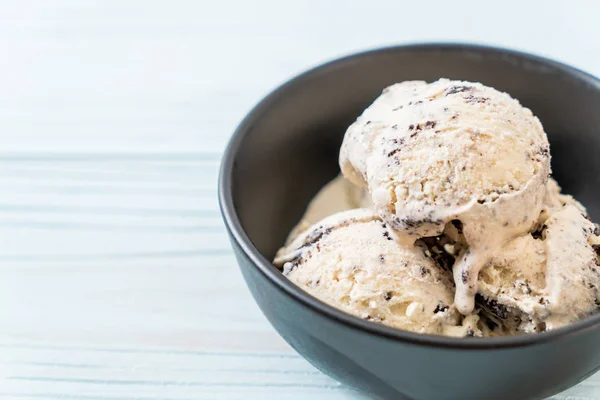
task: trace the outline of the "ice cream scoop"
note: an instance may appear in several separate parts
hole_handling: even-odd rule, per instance
[[[552,209],[548,217],[540,228],[531,234],[523,235],[508,242],[493,256],[488,264],[480,273],[478,303],[510,333],[530,333],[556,329],[596,313],[600,310],[600,261],[598,254],[600,239],[595,225],[588,220],[582,212],[582,207],[571,204],[566,204]]]
[[[550,166],[549,144],[541,123],[529,110],[507,94],[478,83],[442,79],[429,84],[422,81],[409,81],[390,86],[347,130],[340,153],[340,165],[344,176],[353,182],[369,189],[375,212],[395,231],[402,246],[409,246],[418,238],[439,235],[450,221],[459,221],[468,247],[458,257],[453,269],[454,280],[456,285],[455,305],[465,316],[473,311],[479,271],[506,241],[532,230],[542,210]]]
[[[571,195],[562,193],[562,190],[554,178],[550,177],[547,182],[545,195],[542,210],[538,219],[538,226],[542,225],[550,215],[550,214],[559,210],[566,205],[571,205],[578,209],[582,215],[587,215],[586,208]]]
[[[452,306],[454,285],[450,271],[446,271],[426,255],[426,249],[418,246],[402,247],[394,240],[394,233],[380,217],[369,209],[358,209],[339,213],[326,218],[299,235],[289,244],[278,252],[274,262],[292,282],[326,303],[361,318],[415,332],[456,336],[481,336],[482,332],[477,328],[478,316],[474,314],[465,318]]]

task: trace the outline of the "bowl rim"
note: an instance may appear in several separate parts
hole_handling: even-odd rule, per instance
[[[500,47],[469,43],[433,42],[431,43],[416,43],[383,47],[355,53],[326,62],[297,75],[275,88],[250,110],[234,131],[223,154],[218,179],[218,195],[221,214],[230,237],[258,271],[277,288],[296,301],[324,316],[346,326],[383,338],[412,344],[451,349],[485,349],[514,348],[537,345],[600,327],[600,314],[585,319],[552,331],[526,335],[483,338],[461,338],[415,333],[364,320],[335,308],[314,297],[291,282],[255,247],[242,227],[234,206],[232,190],[232,180],[234,164],[244,136],[252,127],[270,108],[275,103],[291,89],[303,85],[305,81],[313,77],[369,57],[392,52],[429,51],[473,52],[483,55],[510,56],[559,72],[600,91],[600,79],[579,69],[551,59],[516,50]]]

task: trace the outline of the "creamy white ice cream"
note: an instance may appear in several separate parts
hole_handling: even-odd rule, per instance
[[[431,258],[426,256],[423,247],[399,247],[393,237],[394,233],[379,216],[368,209],[358,209],[338,213],[326,218],[299,235],[287,246],[279,251],[274,262],[290,280],[314,296],[335,307],[362,318],[413,332],[459,336],[482,336],[477,326],[478,318],[475,314],[465,319],[452,305],[454,289],[451,273],[439,267]]]
[[[568,204],[552,210],[540,228],[532,234],[523,235],[508,242],[494,255],[486,267],[482,269],[479,279],[479,304],[499,320],[509,333],[530,333],[556,329],[599,312],[600,306],[600,295],[597,290],[600,286],[600,260],[596,251],[600,243],[600,239],[595,233],[595,225],[585,218],[578,207]]]
[[[571,196],[563,194],[557,183],[550,177],[549,145],[541,124],[533,114],[508,95],[477,83],[442,80],[429,84],[419,81],[397,84],[387,88],[347,131],[340,153],[340,164],[344,177],[335,178],[317,194],[273,261],[292,282],[326,303],[355,316],[408,331],[453,336],[491,336],[530,333],[555,329],[600,312],[600,227],[591,223],[584,207]]]
[[[344,176],[356,184],[368,187],[375,211],[396,231],[403,246],[409,246],[419,237],[439,235],[451,220],[461,221],[468,248],[459,256],[454,268],[454,278],[456,285],[455,305],[463,314],[468,315],[473,309],[479,271],[502,245],[512,238],[525,233],[535,225],[542,209],[546,184],[550,170],[549,144],[541,123],[532,113],[507,94],[477,83],[441,79],[430,84],[420,81],[405,82],[388,87],[347,131],[340,153],[340,164]]]

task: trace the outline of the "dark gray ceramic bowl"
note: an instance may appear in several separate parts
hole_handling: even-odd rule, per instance
[[[392,399],[540,399],[564,390],[589,376],[600,368],[600,315],[556,331],[527,336],[483,339],[471,338],[458,339],[409,333],[359,319],[341,312],[312,297],[288,281],[270,262],[311,198],[321,186],[338,173],[337,154],[345,129],[380,93],[385,86],[405,80],[421,79],[431,81],[441,77],[478,81],[509,93],[531,109],[541,120],[550,138],[554,175],[565,190],[583,202],[596,220],[600,219],[600,83],[596,78],[568,66],[535,56],[502,49],[467,45],[432,44],[385,48],[340,59],[306,72],[274,91],[250,112],[233,136],[222,161],[219,197],[223,216],[243,275],[256,301],[273,326],[288,343],[321,371],[350,386],[377,398]]]

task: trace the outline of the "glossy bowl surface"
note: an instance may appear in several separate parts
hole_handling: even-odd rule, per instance
[[[555,331],[533,335],[499,338],[450,338],[410,333],[362,320],[337,310],[312,297],[288,281],[270,262],[289,231],[301,216],[308,202],[321,186],[338,173],[337,154],[345,130],[385,87],[395,82],[418,79],[431,81],[440,77],[478,81],[509,93],[534,112],[543,123],[551,144],[553,174],[566,192],[572,194],[583,203],[596,221],[600,220],[600,96],[600,81],[591,75],[548,59],[504,49],[460,44],[424,44],[386,48],[349,56],[310,70],[276,89],[257,105],[239,125],[223,157],[219,179],[219,200],[224,220],[243,275],[257,303],[279,334],[299,353],[319,369],[334,378],[375,398],[390,399],[541,399],[564,390],[600,369],[600,315]]]

